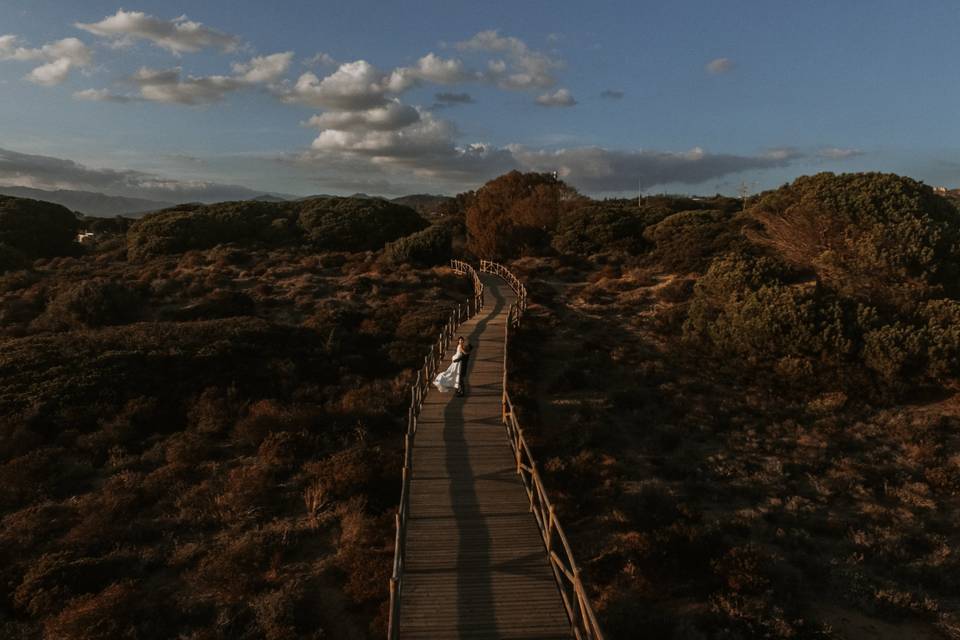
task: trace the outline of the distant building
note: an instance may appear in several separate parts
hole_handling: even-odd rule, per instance
[[[77,233],[76,241],[81,244],[90,245],[95,243],[95,236],[94,232],[86,231]]]
[[[948,191],[947,187],[943,186],[937,186],[933,188],[934,192],[940,194],[946,194]]]

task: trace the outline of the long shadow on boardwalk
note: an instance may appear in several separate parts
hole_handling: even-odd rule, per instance
[[[464,411],[470,389],[470,374],[479,357],[484,354],[479,339],[492,318],[497,317],[507,303],[498,288],[491,287],[486,290],[494,299],[493,307],[483,310],[484,314],[467,337],[474,349],[468,362],[466,380],[467,398],[452,398],[444,410],[445,425],[443,434],[446,445],[446,469],[450,479],[450,494],[458,536],[458,558],[467,559],[477,570],[457,571],[458,631],[465,636],[478,627],[495,629],[497,625],[491,571],[482,568],[491,566],[490,533],[482,515],[475,485],[475,476],[469,458],[457,454],[464,439],[465,416]]]

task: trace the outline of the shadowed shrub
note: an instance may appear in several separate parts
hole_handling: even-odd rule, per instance
[[[400,264],[405,263],[422,266],[430,266],[447,263],[452,256],[452,243],[453,235],[451,223],[444,222],[435,224],[423,230],[391,242],[386,245],[384,254],[387,261],[394,264]]]
[[[75,215],[66,208],[52,203],[0,195],[0,246],[6,245],[30,259],[75,254],[78,247],[74,241],[79,225]],[[7,256],[0,255],[0,261],[12,259],[9,250],[4,252]]]
[[[552,238],[552,247],[563,253],[585,256],[606,251],[621,251],[634,254],[640,253],[648,244],[644,237],[644,229],[662,219],[664,214],[659,211],[648,208],[639,209],[633,204],[627,204],[620,201],[604,201],[583,206],[561,214]]]
[[[139,313],[141,297],[138,291],[123,283],[104,279],[97,279],[78,283],[57,295],[49,304],[42,317],[36,321],[50,328],[88,328],[124,324],[134,321]]]
[[[932,297],[943,292],[957,292],[960,273],[960,215],[952,202],[933,193],[931,188],[908,178],[882,173],[843,174],[822,173],[799,178],[791,184],[765,195],[749,214],[761,223],[763,230],[756,238],[775,249],[785,260],[802,269],[809,269],[828,285],[844,295],[875,302],[909,306],[914,300]]]

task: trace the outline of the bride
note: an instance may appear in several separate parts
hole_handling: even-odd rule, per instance
[[[456,351],[452,358],[450,366],[444,371],[438,374],[433,382],[434,386],[441,392],[446,393],[459,388],[461,361],[465,355],[464,348],[464,337],[458,338]]]

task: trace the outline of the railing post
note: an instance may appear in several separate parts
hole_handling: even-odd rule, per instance
[[[551,503],[548,510],[548,524],[545,539],[546,546],[548,557],[550,553],[552,545],[552,535],[555,518],[555,512],[554,507]]]

